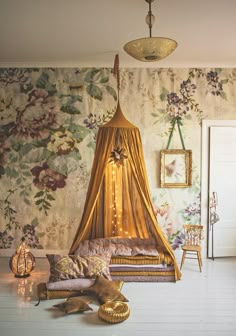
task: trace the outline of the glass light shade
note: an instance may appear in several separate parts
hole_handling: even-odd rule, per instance
[[[149,37],[145,38],[142,38],[130,41],[124,45],[124,50],[131,56],[136,59],[140,61],[147,62],[157,61],[162,59],[166,57],[172,53],[176,49],[177,45],[176,41],[172,39],[163,37]]]

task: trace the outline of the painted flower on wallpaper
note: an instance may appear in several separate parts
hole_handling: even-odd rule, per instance
[[[30,83],[31,79],[30,80],[30,75],[27,69],[19,68],[9,68],[5,69],[0,69],[0,84],[1,82],[4,83],[6,85],[12,84],[25,85]]]
[[[5,232],[0,232],[0,248],[4,249],[11,248],[13,241],[13,237],[9,235],[7,231],[3,231]]]
[[[181,244],[182,246],[184,242],[184,235],[181,231],[180,233],[178,233],[175,235],[173,240],[171,244],[172,249],[175,250],[179,248],[180,248]]]
[[[67,130],[63,132],[61,131],[55,132],[51,137],[50,141],[47,146],[48,150],[55,153],[59,155],[67,154],[74,150],[78,151],[79,149],[79,144],[77,140],[70,131]]]
[[[64,188],[66,184],[66,180],[67,176],[64,175],[54,171],[50,169],[46,162],[41,166],[36,166],[33,168],[31,170],[32,175],[36,177],[33,180],[34,185],[41,190],[48,189],[54,191],[58,189],[59,188]]]
[[[157,207],[155,212],[156,214],[158,223],[162,229],[164,233],[167,237],[170,237],[176,230],[176,222],[174,214],[173,215],[171,207],[168,203],[164,203],[159,207]]]
[[[28,224],[23,226],[23,236],[27,245],[32,248],[39,248],[40,246],[39,242],[39,238],[36,236],[36,232],[35,227],[33,224]]]
[[[187,109],[185,105],[184,100],[179,97],[176,93],[172,92],[171,93],[167,95],[167,113],[170,117],[171,119],[176,118],[182,118],[186,113]]]
[[[16,110],[16,117],[14,122],[10,129],[10,133],[17,135],[27,138],[44,138],[48,137],[50,128],[56,128],[56,115],[59,110],[57,97],[48,96],[47,90],[42,89],[35,89],[29,95],[23,94],[19,95],[14,99],[14,103]]]
[[[86,119],[84,119],[84,123],[88,129],[89,128],[91,130],[96,130],[102,125],[110,120],[114,113],[114,111],[109,111],[108,109],[107,113],[103,114],[102,116],[95,114],[90,113]]]
[[[14,90],[12,88],[8,88],[8,90],[4,90],[4,88],[0,88],[0,126],[2,126],[10,124],[14,122],[15,120],[16,114],[14,106],[13,107],[13,102],[15,94]]]
[[[223,86],[221,82],[219,80],[219,76],[217,72],[215,71],[211,71],[207,73],[206,77],[211,94],[218,96],[222,94],[223,90]]]
[[[184,210],[183,217],[188,221],[192,223],[199,223],[201,210],[200,209],[200,202],[195,201],[187,206]]]
[[[188,80],[183,81],[180,86],[180,92],[183,98],[185,104],[187,104],[189,99],[193,96],[197,88],[198,87],[194,84],[188,79]]]

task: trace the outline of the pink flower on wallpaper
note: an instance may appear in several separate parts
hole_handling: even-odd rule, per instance
[[[155,212],[156,214],[158,223],[162,229],[164,233],[167,237],[171,236],[176,230],[177,225],[176,220],[173,215],[173,213],[171,207],[168,203],[164,203],[159,207],[157,207]]]

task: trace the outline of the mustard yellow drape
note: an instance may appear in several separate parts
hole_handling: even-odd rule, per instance
[[[169,254],[173,261],[175,268],[175,274],[176,280],[180,279],[181,275],[172,250],[167,240],[158,224],[152,204],[150,194],[140,134],[139,129],[125,119],[118,104],[116,113],[112,120],[100,128],[98,132],[93,165],[83,213],[80,224],[71,247],[69,253],[73,254],[81,241],[88,239],[119,236],[122,237],[135,237],[144,238],[155,237],[158,249],[162,252]],[[127,156],[123,165],[116,165],[111,159],[111,152],[117,147],[122,148]]]

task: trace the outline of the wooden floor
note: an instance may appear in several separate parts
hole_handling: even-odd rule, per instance
[[[184,263],[182,280],[175,283],[126,283],[121,291],[128,297],[131,313],[129,319],[122,323],[114,325],[107,324],[99,319],[97,315],[98,304],[95,302],[91,305],[95,311],[65,316],[51,306],[63,300],[51,300],[43,301],[36,308],[36,287],[39,282],[47,281],[48,275],[48,265],[46,259],[40,257],[36,261],[36,267],[31,276],[25,279],[16,279],[8,268],[8,258],[0,258],[0,336],[86,336],[90,335],[101,336],[177,336],[190,335],[219,336],[236,335],[236,258],[230,258],[211,260],[204,260],[203,272],[199,273],[197,264],[195,260],[188,260]]]

